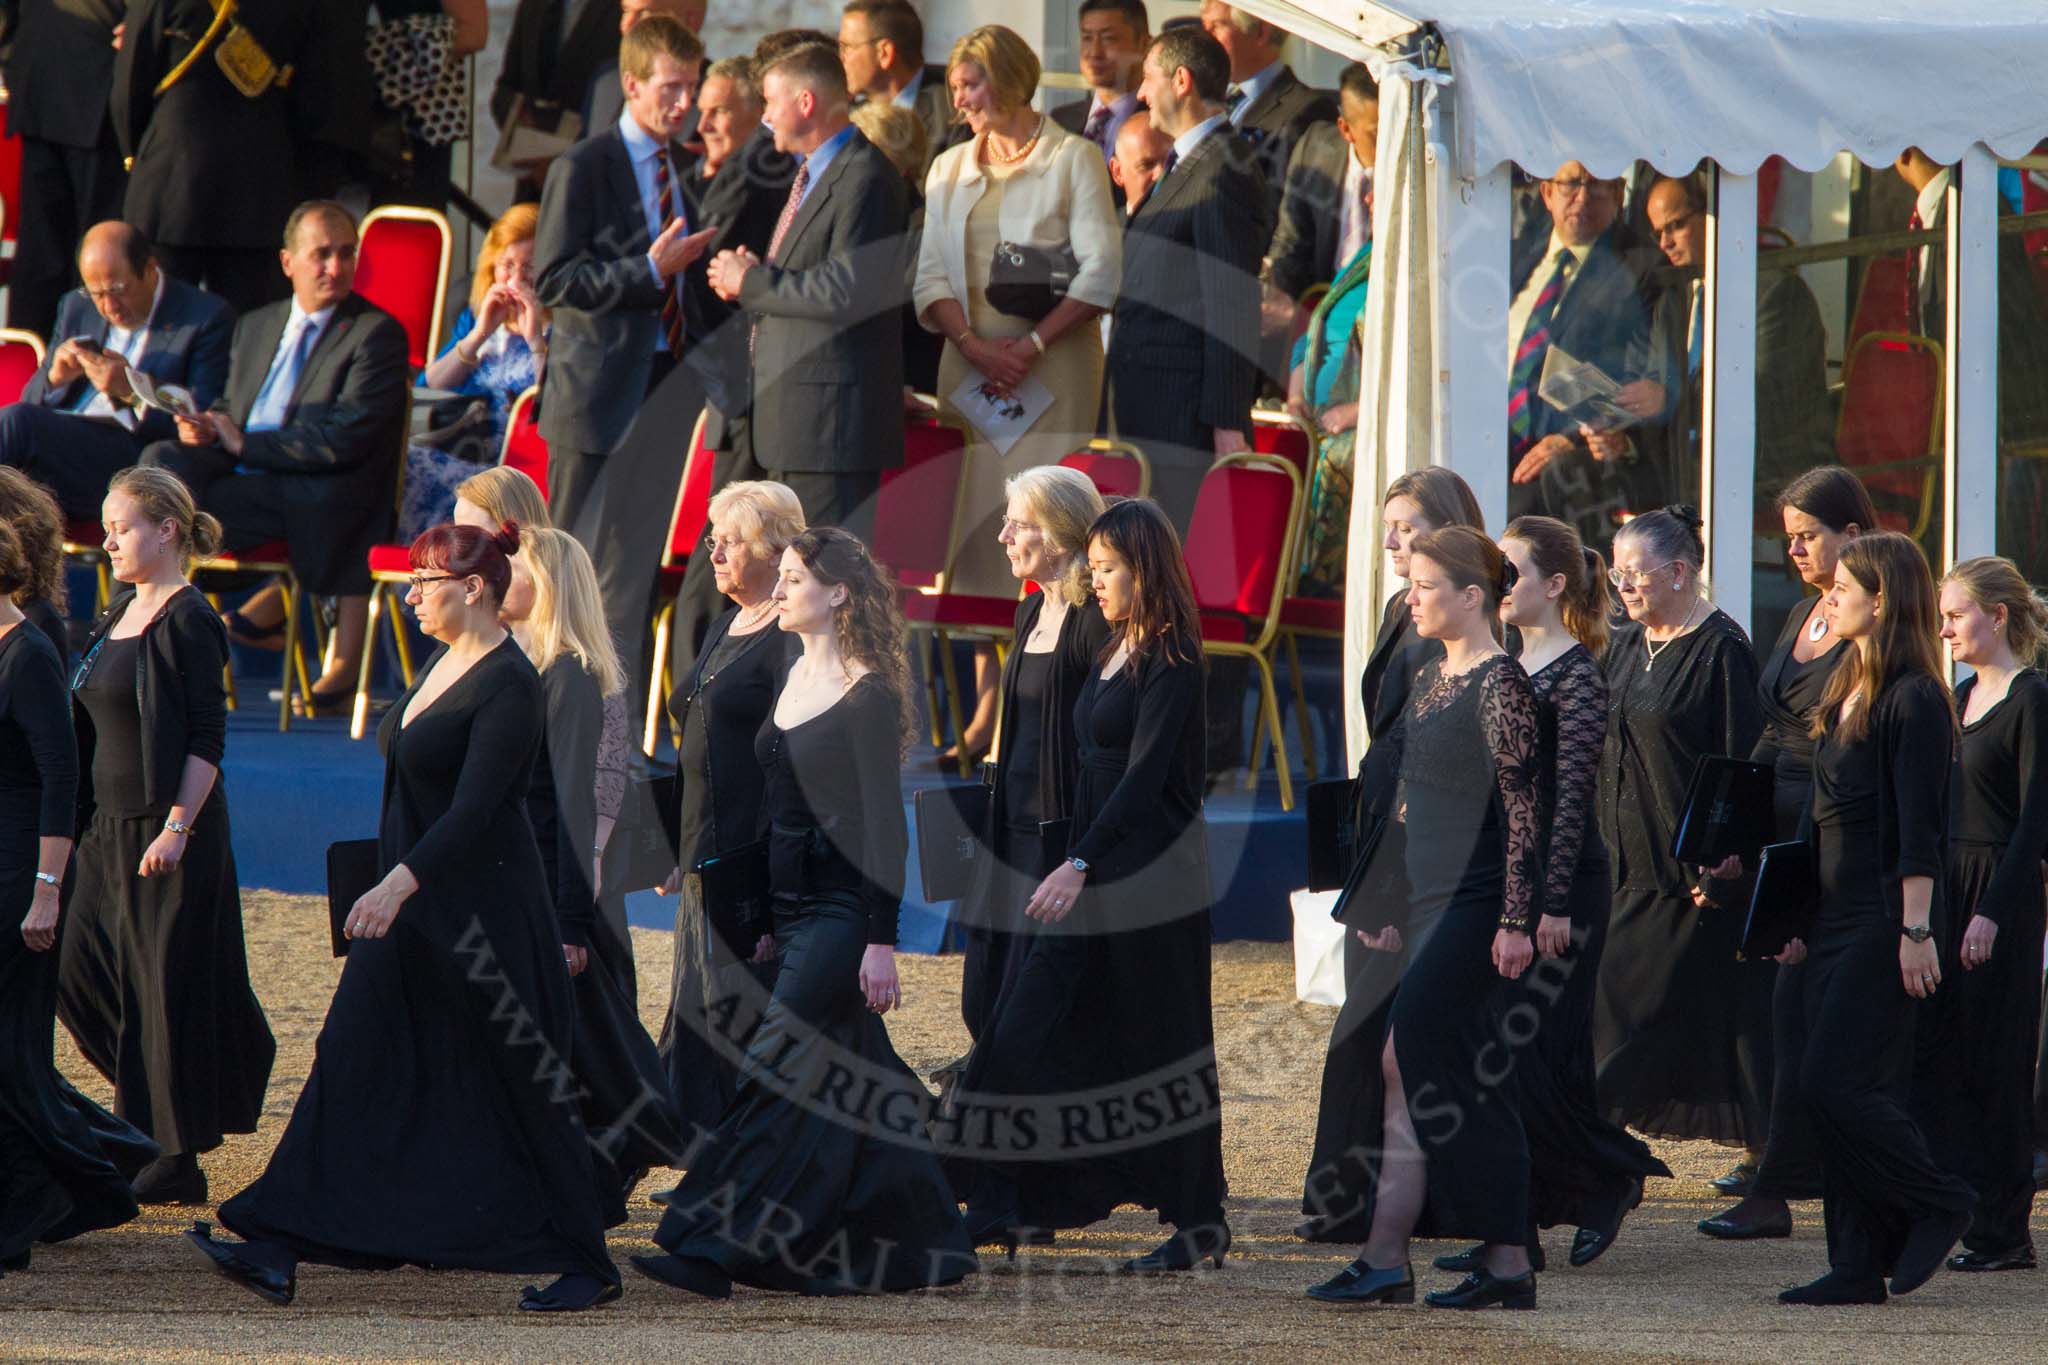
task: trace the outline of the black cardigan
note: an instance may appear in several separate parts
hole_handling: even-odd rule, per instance
[[[589,873],[594,857],[596,817],[595,775],[602,730],[604,700],[597,683],[574,655],[566,652],[556,658],[540,676],[545,706],[544,743],[532,771],[525,803],[538,848],[552,880],[551,893],[564,944],[589,946],[596,916],[595,893]]]
[[[1887,685],[1869,715],[1869,728],[1861,743],[1878,745],[1877,790],[1879,870],[1888,911],[1896,918],[1903,918],[1903,880],[1916,875],[1932,878],[1930,921],[1939,931],[1946,921],[1944,865],[1950,818],[1950,782],[1955,760],[1956,724],[1947,689],[1937,678],[1920,674]],[[1838,722],[1832,713],[1826,718],[1830,732]]]
[[[148,738],[141,756],[143,787],[153,809],[174,805],[187,757],[197,757],[219,768],[225,751],[226,703],[223,676],[229,642],[221,618],[197,589],[188,585],[173,596],[143,632],[136,679],[142,733]],[[88,712],[74,701],[74,720],[80,756],[79,805],[81,830],[90,818],[94,803],[90,780],[96,738]],[[102,641],[136,599],[132,587],[114,598],[96,625],[80,667],[81,673],[95,658]],[[221,798],[218,782],[210,799]]]

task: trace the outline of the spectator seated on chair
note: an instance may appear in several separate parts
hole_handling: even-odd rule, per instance
[[[0,409],[0,463],[21,469],[54,491],[68,518],[96,521],[111,475],[136,462],[144,444],[176,435],[170,414],[140,405],[127,376],[131,365],[157,384],[173,384],[187,390],[202,411],[219,397],[227,378],[233,314],[224,301],[164,274],[145,235],[125,223],[111,220],[92,227],[83,238],[77,258],[83,286],[65,295],[59,306],[48,365],[31,380],[18,403]]]
[[[521,392],[538,384],[546,355],[548,312],[533,291],[533,259],[538,205],[515,204],[492,225],[479,252],[468,304],[458,317],[449,343],[419,376],[424,387],[457,393],[463,398],[436,408],[429,441],[415,438],[408,447],[404,505],[400,516],[399,542],[408,544],[427,528],[450,520],[457,486],[499,457],[512,404]]]
[[[329,201],[311,201],[296,208],[287,221],[280,260],[294,297],[249,313],[237,325],[225,395],[210,411],[177,422],[177,440],[150,444],[142,462],[170,468],[196,490],[204,507],[221,520],[230,552],[282,540],[304,592],[340,598],[334,645],[307,706],[313,714],[345,710],[352,699],[367,618],[370,549],[392,531],[393,498],[407,406],[407,337],[398,321],[352,292],[357,248],[356,224],[345,208]],[[252,642],[277,639],[286,613],[280,595],[267,591],[230,616],[230,636]]]

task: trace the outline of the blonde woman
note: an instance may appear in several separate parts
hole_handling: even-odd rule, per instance
[[[543,492],[530,476],[519,470],[505,466],[493,466],[473,474],[457,486],[452,523],[492,531],[507,523],[515,523],[527,530],[551,527],[552,523]]]
[[[573,1060],[608,1224],[625,1220],[625,1199],[648,1167],[672,1162],[684,1144],[653,1041],[638,1020],[633,954],[620,898],[599,899],[600,823],[616,817],[625,781],[624,672],[606,629],[593,566],[581,545],[564,531],[544,528],[524,532],[500,615],[540,675],[545,705],[543,755],[535,764],[525,803],[551,889],[567,968],[574,979],[576,1024]]]

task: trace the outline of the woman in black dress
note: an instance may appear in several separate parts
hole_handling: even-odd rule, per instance
[[[1962,1251],[1948,1262],[1955,1271],[2030,1269],[2037,1263],[2028,1224],[2034,1195],[2032,1082],[2040,1000],[2038,947],[2048,926],[2040,866],[2048,853],[2048,681],[2036,666],[2048,641],[2048,610],[2010,560],[1981,557],[1960,563],[1946,576],[1940,594],[1941,632],[1953,658],[1973,671],[1955,692],[1961,724],[1946,872],[1949,916],[1941,936],[1945,983],[1922,1027],[1915,1086],[1921,1121],[1936,1155],[1973,1186],[1978,1200]]]
[[[542,752],[545,718],[541,678],[497,619],[519,533],[442,525],[413,542],[410,602],[422,630],[443,646],[381,723],[378,740],[387,762],[379,843],[385,876],[351,906],[343,927],[350,949],[316,1047],[314,1065],[264,1174],[220,1208],[221,1221],[245,1242],[216,1241],[204,1223],[186,1235],[223,1274],[275,1303],[290,1303],[299,1261],[362,1269],[415,1265],[560,1275],[547,1290],[527,1289],[519,1305],[530,1312],[576,1310],[619,1297],[618,1276],[606,1253],[588,1135],[574,1103],[572,990],[544,867],[526,816],[525,795]]]
[[[1669,852],[1692,772],[1700,756],[1750,754],[1761,730],[1755,658],[1741,626],[1706,599],[1700,574],[1704,551],[1697,512],[1679,505],[1635,517],[1615,536],[1613,582],[1631,621],[1616,630],[1604,661],[1609,691],[1610,724],[1600,769],[1599,812],[1613,889],[1608,938],[1599,974],[1594,1017],[1596,1084],[1601,1108],[1612,1120],[1654,1137],[1708,1140],[1754,1150],[1765,1138],[1771,1080],[1769,1021],[1770,964],[1738,960],[1742,915],[1740,869],[1733,861],[1710,874],[1680,865]]]
[[[599,757],[607,729],[624,744],[624,675],[607,630],[595,572],[584,548],[564,530],[524,530],[501,617],[540,674],[545,705],[543,760],[535,763],[525,803],[553,899],[575,1004],[573,1063],[608,1227],[626,1221],[626,1199],[649,1168],[679,1161],[686,1140],[655,1045],[639,1019],[633,946],[620,896],[599,899]]]
[[[955,1282],[978,1268],[925,1123],[931,1095],[895,1053],[881,1016],[902,1002],[894,951],[908,839],[900,784],[902,754],[914,729],[904,620],[892,585],[858,539],[836,527],[804,531],[784,553],[775,597],[780,625],[804,644],[756,741],[755,756],[765,771],[766,863],[780,966],[771,1000],[749,1044],[734,1101],[713,1133],[702,1135],[654,1236],[665,1255],[632,1258],[649,1278],[708,1297],[729,1297],[733,1283],[818,1295],[902,1291]]]
[[[1967,1184],[1937,1165],[1909,1108],[1917,1001],[1932,998],[1942,983],[1934,927],[1945,920],[1944,862],[1956,721],[1940,671],[1935,590],[1922,553],[1912,539],[1876,531],[1851,542],[1841,554],[1827,604],[1832,627],[1858,654],[1829,678],[1816,717],[1811,839],[1818,876],[1818,912],[1807,946],[1802,988],[1807,1037],[1799,1073],[1821,1160],[1830,1271],[1778,1297],[1786,1304],[1827,1305],[1882,1303],[1888,1293],[1910,1293],[1934,1274],[1969,1223],[1975,1195]]]
[[[1367,1080],[1381,1101],[1381,1126],[1367,1141],[1378,1158],[1368,1237],[1358,1257],[1336,1276],[1307,1290],[1312,1298],[1335,1303],[1412,1303],[1416,1286],[1407,1251],[1412,1237],[1475,1237],[1488,1246],[1483,1259],[1456,1287],[1428,1295],[1430,1305],[1456,1309],[1535,1307],[1535,1278],[1528,1253],[1529,1161],[1513,1077],[1521,1034],[1506,1006],[1535,953],[1531,933],[1541,893],[1542,842],[1536,784],[1541,728],[1528,678],[1494,639],[1500,598],[1514,585],[1513,569],[1483,532],[1455,526],[1419,538],[1410,549],[1410,608],[1419,634],[1443,642],[1445,657],[1422,668],[1401,731],[1397,818],[1406,824],[1407,914],[1384,915],[1378,928],[1353,930],[1369,948],[1405,959],[1377,1050],[1380,1064]]]
[[[102,507],[113,577],[130,588],[112,601],[72,679],[82,771],[88,775],[91,813],[77,848],[75,878],[59,954],[58,1011],[87,1060],[115,1085],[115,1112],[154,1139],[164,1154],[136,1177],[135,1192],[142,1203],[204,1203],[209,1190],[197,1156],[258,1125],[275,1047],[262,1010],[250,986],[225,792],[218,781],[227,725],[222,673],[228,644],[219,617],[183,575],[191,557],[218,549],[220,524],[195,508],[189,490],[166,470],[133,467],[114,476]]]
[[[1092,481],[1076,470],[1048,464],[1008,480],[1008,503],[1001,534],[1014,576],[1042,586],[1021,601],[1001,682],[1000,731],[985,840],[990,855],[981,860],[976,885],[961,910],[968,936],[962,987],[962,1013],[975,1044],[966,1062],[958,1103],[971,1107],[991,1081],[1032,1091],[1031,1071],[1070,1000],[1087,947],[1083,936],[1040,926],[1023,913],[1030,897],[1064,850],[1048,845],[1044,823],[1066,821],[1080,774],[1074,703],[1100,659],[1110,628],[1089,584],[1086,548],[1089,530],[1105,508]],[[967,1228],[977,1245],[1016,1236],[1016,1191],[1003,1169],[978,1162],[955,1178],[968,1203]],[[971,1137],[956,1154],[977,1156]]]
[[[1385,1011],[1398,976],[1398,963],[1368,949],[1348,932],[1344,937],[1345,1000],[1334,1023],[1321,1082],[1315,1139],[1304,1186],[1302,1212],[1310,1216],[1295,1229],[1308,1242],[1359,1243],[1368,1234],[1372,1172],[1361,1156],[1364,1134],[1378,1132],[1381,1120],[1378,1088],[1364,1083],[1376,1070]],[[1420,636],[1415,630],[1404,585],[1389,596],[1360,686],[1368,746],[1359,763],[1356,846],[1365,851],[1333,913],[1350,928],[1376,927],[1407,894],[1399,873],[1405,856],[1403,825],[1391,819],[1398,780],[1398,728],[1420,669],[1443,655],[1442,642]],[[1483,517],[1467,484],[1448,468],[1434,466],[1400,475],[1391,482],[1382,508],[1383,541],[1396,577],[1407,579],[1410,546],[1420,535],[1455,524],[1484,531]]]
[[[138,1212],[130,1178],[158,1153],[153,1143],[79,1095],[56,1071],[52,1061],[60,887],[72,849],[78,764],[64,675],[55,649],[12,600],[34,580],[37,564],[14,525],[0,520],[0,1271],[27,1269],[33,1242],[52,1242],[127,1222]]]
[[[1815,594],[1791,612],[1762,670],[1758,694],[1765,727],[1750,758],[1774,770],[1774,837],[1781,842],[1799,838],[1812,792],[1812,723],[1823,689],[1836,668],[1855,656],[1831,629],[1824,603],[1842,549],[1866,529],[1875,529],[1876,511],[1861,481],[1845,467],[1829,465],[1810,470],[1788,485],[1778,501],[1792,565]],[[1762,1153],[1747,1153],[1735,1168],[1710,1183],[1725,1193],[1742,1197],[1737,1205],[1698,1224],[1700,1232],[1726,1241],[1790,1237],[1792,1223],[1787,1201],[1821,1196],[1819,1157],[1805,1103],[1798,1090],[1798,1058],[1804,1051],[1802,963],[1790,960],[1777,966],[1771,1000],[1773,1075],[1767,1140]]]
[[[678,749],[679,863],[664,892],[678,892],[670,1007],[658,1044],[682,1119],[692,1132],[713,1130],[732,1102],[747,1042],[767,1005],[775,977],[775,925],[756,902],[711,905],[696,870],[703,861],[752,843],[761,835],[764,774],[753,745],[799,646],[797,636],[778,628],[773,596],[782,554],[805,527],[801,504],[786,485],[771,480],[728,483],[711,501],[706,546],[716,586],[734,605],[710,624],[689,674],[669,701],[682,738]]]
[[[20,537],[29,562],[28,577],[11,597],[24,614],[53,644],[68,676],[70,649],[65,613],[64,558],[62,550],[66,522],[53,495],[18,469],[0,465],[0,521],[14,527]]]

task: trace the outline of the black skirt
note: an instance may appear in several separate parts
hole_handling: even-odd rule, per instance
[[[962,1014],[971,1038],[978,1041],[989,1028],[992,1016],[1004,994],[1013,987],[1026,957],[1032,924],[1022,911],[1046,873],[1044,847],[1037,831],[1008,828],[994,831],[990,855],[993,860],[986,889],[976,903],[985,922],[969,922],[965,928],[962,989]]]
[[[658,1048],[686,1137],[715,1129],[734,1100],[741,1060],[770,998],[778,967],[773,959],[761,965],[750,962],[753,945],[738,943],[718,924],[704,903],[700,878],[692,872],[683,878],[675,921],[670,1010],[663,1023]]]

